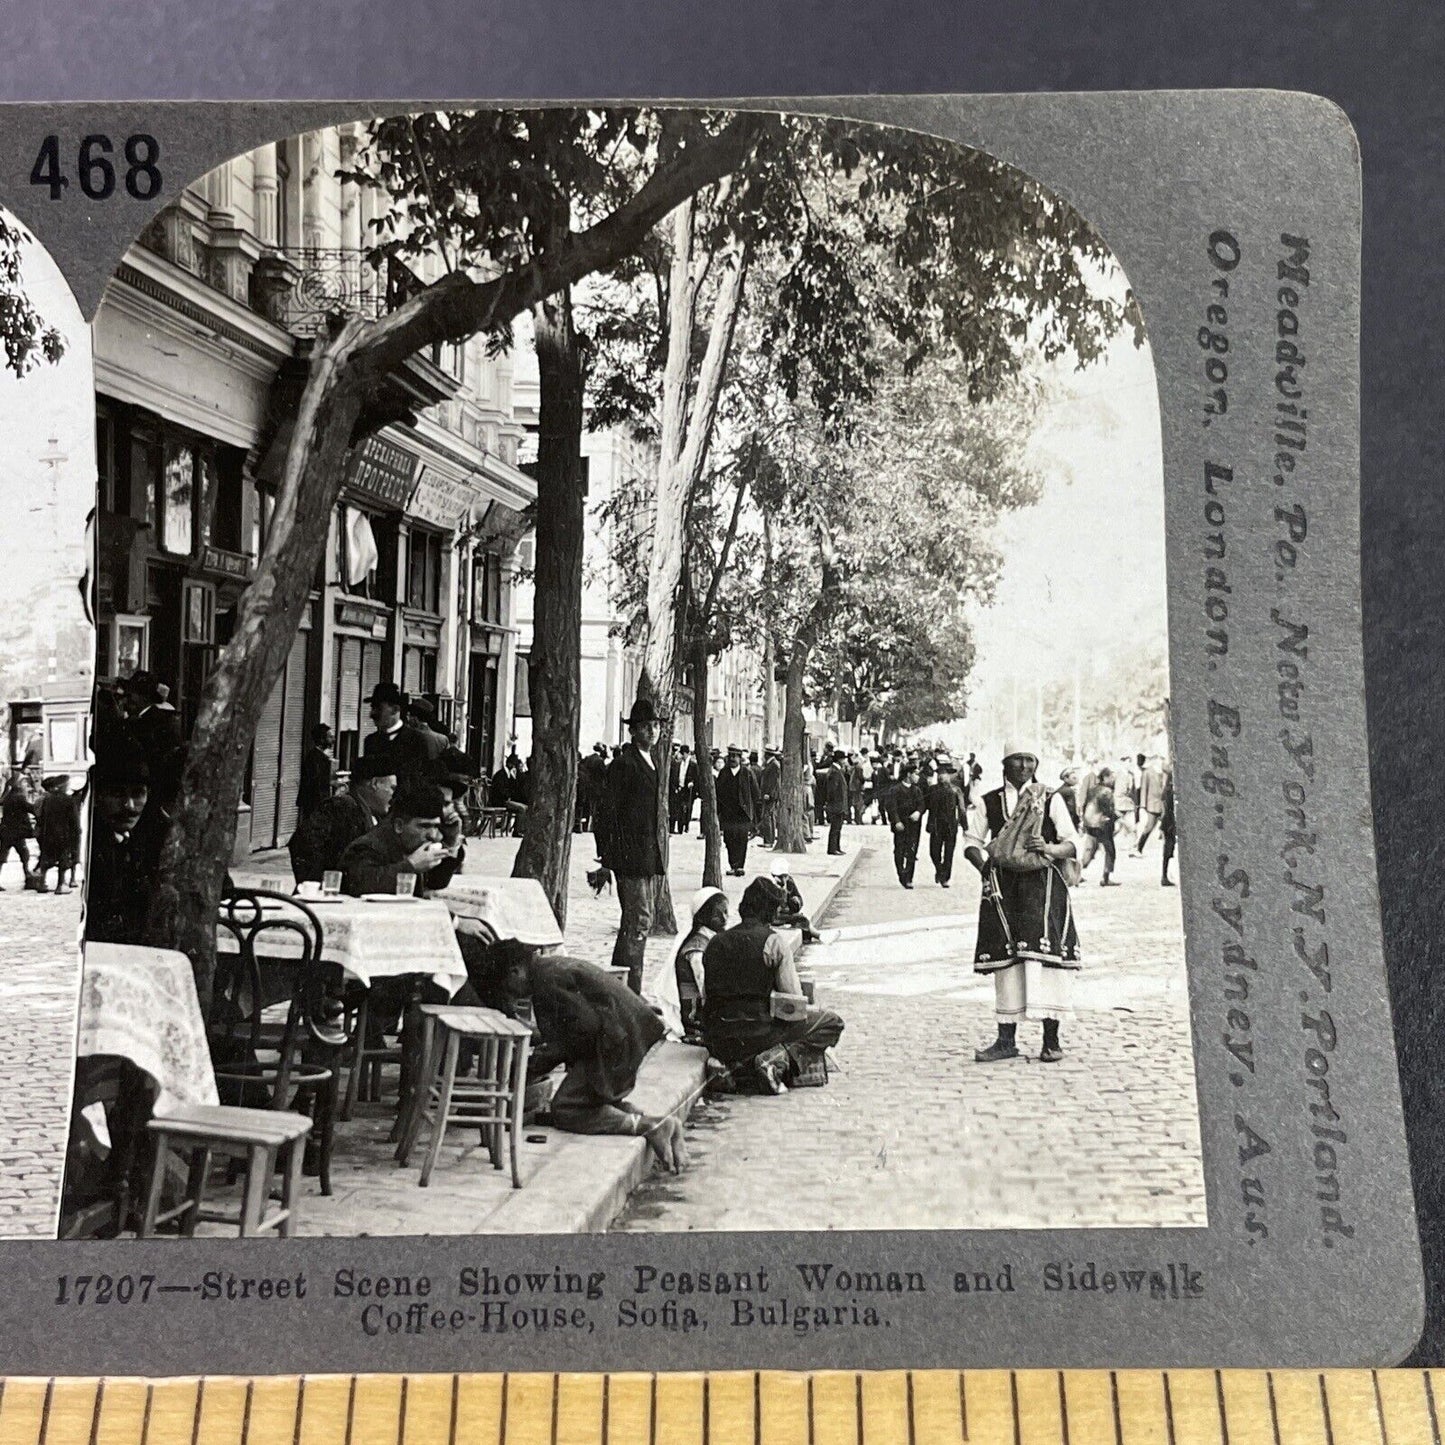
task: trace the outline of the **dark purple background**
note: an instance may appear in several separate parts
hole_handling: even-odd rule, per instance
[[[1430,1316],[1418,1358],[1445,1364],[1445,1075],[1441,1068],[1445,841],[1439,823],[1445,804],[1445,476],[1441,472],[1445,409],[1445,256],[1445,5],[1439,0],[1253,0],[1249,2],[1062,0],[1047,4],[816,0],[799,3],[608,0],[419,0],[360,5],[351,0],[240,4],[233,0],[34,1],[23,11],[8,5],[0,54],[0,100],[419,97],[709,96],[1270,86],[1323,93],[1346,109],[1361,136],[1365,199],[1362,380],[1365,646],[1382,905],[1425,1257],[1431,1280]]]

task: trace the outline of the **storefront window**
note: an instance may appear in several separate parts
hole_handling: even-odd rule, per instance
[[[130,505],[132,517],[137,515],[136,507],[139,502],[139,519],[149,526],[154,538],[158,515],[157,495],[160,483],[159,443],[151,434],[136,431],[131,437],[130,458]]]
[[[146,624],[133,622],[118,621],[116,625],[116,655],[114,661],[114,675],[122,678],[130,676],[145,665]]]
[[[409,539],[407,606],[435,614],[440,612],[442,556],[442,538],[440,534],[417,529],[412,529]]]
[[[501,557],[492,552],[480,552],[475,555],[473,569],[472,621],[501,624]]]
[[[216,455],[205,457],[207,494],[213,498],[209,519],[209,541],[219,548],[235,553],[241,552],[243,539],[243,501],[244,485],[241,473],[241,455],[236,449],[224,448]]]
[[[196,455],[193,446],[187,442],[168,441],[165,450],[165,494],[162,545],[165,551],[173,555],[188,556],[193,552],[195,544],[195,487]]]
[[[438,653],[435,649],[408,646],[403,649],[403,690],[414,696],[434,696],[436,692],[437,666]]]

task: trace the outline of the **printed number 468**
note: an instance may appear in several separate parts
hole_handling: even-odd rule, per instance
[[[162,185],[162,177],[157,165],[160,155],[159,143],[151,134],[139,133],[127,136],[121,144],[124,160],[123,183],[125,191],[133,199],[150,200],[158,194]],[[89,134],[80,141],[77,160],[77,177],[82,193],[90,200],[107,200],[115,193],[117,181],[116,165],[111,158],[115,148],[110,138],[103,134]],[[62,171],[59,136],[52,134],[44,138],[29,177],[31,185],[48,187],[50,200],[59,200],[71,181]]]

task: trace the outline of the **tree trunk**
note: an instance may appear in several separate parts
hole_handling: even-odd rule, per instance
[[[803,681],[806,668],[808,647],[801,637],[795,639],[790,653],[787,674],[783,728],[783,760],[776,851],[793,854],[806,853],[809,822],[807,811],[804,775],[807,745],[803,704]]]
[[[707,457],[741,298],[747,260],[744,251],[727,256],[695,388],[690,392],[690,358],[702,268],[696,264],[694,238],[695,197],[690,197],[673,212],[673,249],[669,280],[667,358],[664,370],[660,444],[647,594],[647,638],[638,694],[652,699],[661,720],[658,747],[659,768],[665,770],[670,756],[680,681],[679,629],[684,624],[683,573],[689,505]],[[665,869],[655,911],[654,933],[673,936],[678,930],[666,867],[670,854],[670,803],[665,786],[660,790],[657,818],[658,837]]]
[[[690,657],[694,688],[692,712],[695,749],[698,755],[697,764],[701,827],[705,848],[701,886],[722,887],[722,842],[718,816],[714,773],[701,741],[706,735],[710,657],[706,636],[697,636],[691,642]]]
[[[163,850],[145,932],[148,944],[187,953],[192,962],[202,1014],[209,1015],[215,966],[215,922],[232,848],[247,759],[259,719],[291,650],[326,541],[330,514],[341,492],[347,454],[367,393],[363,369],[350,367],[365,333],[365,324],[353,318],[316,351],[298,412],[267,539],[253,579],[240,601],[234,632],[206,686],[189,743],[175,814]]]
[[[820,540],[823,551],[822,582],[818,594],[797,630],[789,650],[783,737],[783,771],[777,851],[791,853],[806,852],[808,825],[803,767],[807,744],[803,711],[804,683],[808,661],[821,629],[835,601],[841,583],[829,538],[823,536]]]
[[[171,828],[165,844],[146,929],[149,944],[186,952],[193,962],[201,1008],[209,1011],[215,964],[215,919],[233,843],[242,784],[258,721],[285,663],[307,602],[359,420],[386,375],[435,341],[464,339],[483,331],[496,332],[539,301],[636,251],[656,224],[683,201],[741,164],[765,126],[761,116],[740,116],[715,137],[672,149],[635,194],[586,231],[574,233],[549,257],[481,282],[458,271],[370,325],[353,316],[315,350],[288,447],[271,527],[253,579],[240,601],[234,632],[203,692]]]
[[[584,422],[582,370],[568,288],[533,308],[533,326],[540,384],[536,522],[535,609],[528,682],[534,723],[532,792],[525,831],[514,862],[513,877],[539,878],[563,930],[567,919],[569,872],[575,810],[580,720],[580,640],[585,502],[580,447]]]

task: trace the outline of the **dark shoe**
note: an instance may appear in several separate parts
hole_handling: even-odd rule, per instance
[[[906,890],[913,890],[913,883],[906,881],[902,883],[902,887]]]
[[[52,891],[44,879],[37,879],[33,886],[35,892],[43,894],[48,894]]]
[[[940,880],[939,886],[946,889],[951,887],[950,881],[945,879],[946,880]]]
[[[1161,879],[1161,887],[1172,887],[1176,886],[1172,880],[1166,877]]]
[[[1119,886],[1117,882],[1107,877],[1100,880],[1100,887]]]
[[[65,884],[59,884],[54,891],[57,896],[68,895],[72,890],[70,886]]]
[[[1045,1063],[1055,1063],[1061,1060],[1064,1056],[1061,1048],[1056,1045],[1051,1047],[1047,1046],[1043,1048],[1039,1057],[1039,1061]]]
[[[1019,1057],[1019,1052],[1015,1044],[997,1040],[988,1047],[975,1050],[975,1061],[981,1063],[990,1063],[1002,1061]]]

